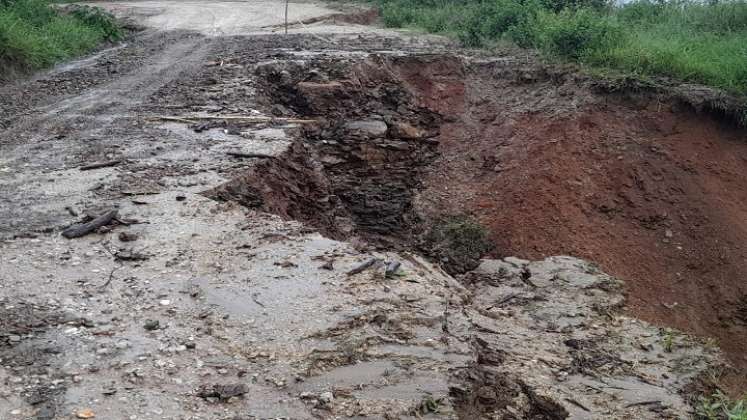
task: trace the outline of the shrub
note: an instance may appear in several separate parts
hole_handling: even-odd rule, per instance
[[[487,230],[474,219],[463,215],[446,217],[434,223],[424,238],[429,252],[443,263],[446,270],[451,273],[461,273],[474,269],[478,264],[481,257],[491,249],[492,245],[489,239]]]
[[[557,13],[541,10],[530,24],[529,35],[529,43],[549,53],[573,59],[581,59],[590,54],[592,50],[603,50],[608,49],[619,43],[622,39],[623,32],[613,18],[601,15],[589,9],[565,9]]]
[[[114,16],[100,8],[82,5],[74,5],[70,11],[70,14],[89,27],[96,28],[104,35],[107,40],[114,41],[121,39],[123,34],[121,29],[114,19]]]

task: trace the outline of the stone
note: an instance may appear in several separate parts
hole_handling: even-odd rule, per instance
[[[157,320],[146,320],[146,321],[143,326],[145,330],[152,331],[158,329],[160,326],[160,322]]]
[[[383,120],[370,119],[366,120],[353,121],[345,124],[345,128],[350,131],[373,137],[384,137],[389,129]]]

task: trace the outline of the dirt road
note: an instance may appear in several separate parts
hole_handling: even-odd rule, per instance
[[[17,83],[0,87],[0,344],[0,418],[15,419],[98,418],[102,419],[407,418],[687,418],[693,414],[695,392],[721,365],[717,349],[675,331],[657,328],[622,313],[622,285],[589,263],[566,256],[532,262],[513,258],[486,260],[456,278],[417,254],[420,205],[437,199],[424,192],[423,168],[441,159],[437,145],[458,112],[464,87],[449,80],[477,67],[497,77],[516,67],[515,59],[452,54],[449,42],[365,26],[372,14],[354,10],[336,11],[315,3],[291,3],[291,34],[277,33],[283,15],[282,2],[137,2],[95,3],[147,27],[118,46]],[[116,209],[116,219],[86,236],[69,239],[60,233]]]

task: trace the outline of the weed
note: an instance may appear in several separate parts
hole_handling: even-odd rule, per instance
[[[701,397],[696,408],[696,414],[698,418],[708,420],[747,420],[747,396],[735,401],[731,400],[725,395],[719,391],[708,397]]]
[[[666,331],[665,329],[662,339],[662,344],[664,351],[670,353],[673,351],[675,334],[672,330],[667,329]]]
[[[489,251],[492,245],[489,239],[487,230],[475,220],[468,216],[460,215],[446,217],[433,224],[430,230],[425,237],[425,241],[431,253],[443,262],[447,271],[454,273],[464,272],[474,268],[478,265],[480,258]]]
[[[433,413],[436,414],[440,412],[440,408],[443,403],[443,398],[435,398],[430,395],[425,395],[415,409],[411,410],[411,414],[415,416],[425,415]]]

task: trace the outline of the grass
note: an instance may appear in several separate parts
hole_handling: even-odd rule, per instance
[[[96,8],[77,6],[61,11],[52,8],[46,0],[0,0],[0,71],[5,72],[12,68],[24,71],[34,70],[50,66],[63,60],[86,53],[104,41],[117,39],[122,35],[111,16]],[[0,78],[5,75],[0,72]]]
[[[411,27],[455,37],[468,47],[483,47],[499,41],[510,41],[523,47],[536,49],[549,56],[575,62],[596,69],[610,69],[641,77],[666,76],[683,82],[700,83],[738,94],[747,94],[747,0],[726,0],[707,2],[684,0],[660,1],[638,0],[623,6],[613,6],[600,0],[378,0],[384,23],[391,27]]]
[[[733,401],[719,391],[712,395],[713,396],[701,398],[696,410],[697,418],[707,420],[747,420],[747,397]]]

